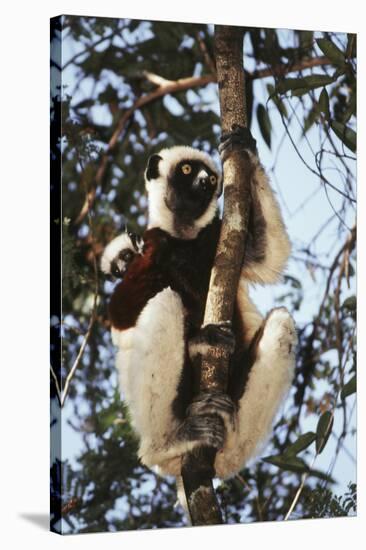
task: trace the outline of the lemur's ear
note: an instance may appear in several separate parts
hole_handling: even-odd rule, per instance
[[[147,166],[145,174],[147,180],[149,181],[152,179],[157,179],[159,176],[159,168],[158,166],[161,159],[162,161],[162,157],[157,154],[155,154],[149,157],[148,161]]]

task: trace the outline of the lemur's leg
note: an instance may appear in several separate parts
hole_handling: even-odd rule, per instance
[[[222,447],[225,435],[225,429],[214,414],[230,415],[232,404],[225,397],[205,395],[203,400],[197,399],[191,404],[184,418],[178,418],[173,405],[179,397],[179,391],[183,368],[189,368],[186,362],[185,323],[185,313],[180,296],[169,288],[166,288],[148,301],[133,328],[123,331],[113,330],[113,339],[118,348],[117,365],[120,376],[120,385],[125,399],[131,411],[134,427],[140,437],[139,455],[142,462],[148,466],[158,465],[162,472],[176,475],[180,473],[181,455],[199,445],[206,445],[218,448]]]
[[[144,243],[142,238],[136,234],[126,231],[111,241],[105,248],[101,258],[101,269],[106,275],[110,275],[116,278],[122,278],[126,272],[129,265],[137,253],[142,255]]]
[[[284,401],[293,380],[295,364],[295,348],[297,341],[296,329],[292,318],[287,310],[281,307],[272,310],[264,321],[259,333],[256,338],[256,355],[243,394],[238,403],[237,426],[235,431],[228,430],[228,436],[223,449],[217,453],[215,464],[216,472],[219,477],[225,477],[243,468],[247,461],[257,453],[265,443],[270,431],[273,420],[279,407]]]
[[[219,150],[223,163],[232,148],[241,149],[249,154],[254,170],[251,184],[252,196],[252,206],[250,212],[242,274],[243,279],[251,282],[270,283],[277,282],[284,268],[289,255],[291,247],[277,200],[271,188],[266,174],[258,159],[256,147],[256,142],[248,129],[236,125],[231,133],[222,134]]]

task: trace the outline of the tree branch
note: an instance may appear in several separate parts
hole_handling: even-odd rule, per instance
[[[233,149],[224,161],[224,191],[225,195],[223,219],[220,237],[212,270],[204,318],[204,325],[231,322],[244,252],[251,193],[250,186],[252,167],[249,156],[240,151]],[[216,63],[220,102],[222,129],[224,133],[231,131],[235,125],[246,126],[247,120],[245,102],[245,82],[243,66],[243,29],[225,26],[215,26],[215,39]],[[215,448],[201,447],[184,456],[182,467],[182,476],[188,507],[193,525],[222,523],[221,514],[212,485],[212,478],[215,474],[214,465],[216,452]],[[226,350],[218,346],[210,346],[202,358],[200,373],[200,391],[227,391],[228,367],[229,357]]]
[[[279,77],[280,76],[284,76],[292,72],[298,72],[306,69],[327,65],[332,63],[329,58],[325,56],[321,56],[308,59],[302,60],[296,63],[283,65],[278,65],[273,67],[269,67],[265,69],[256,70],[250,75],[252,79],[259,79],[268,77],[273,76]]]

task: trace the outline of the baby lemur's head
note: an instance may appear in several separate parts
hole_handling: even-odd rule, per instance
[[[201,229],[208,225],[214,217],[217,210],[217,200],[222,191],[222,180],[221,173],[209,155],[201,151],[185,146],[176,146],[162,151],[150,157],[145,172],[145,178],[148,195],[149,215],[149,228],[159,227],[173,236],[185,239],[195,238]]]
[[[100,261],[100,266],[105,275],[110,276],[115,279],[123,278],[127,270],[129,265],[136,254],[142,254],[144,244],[142,238],[133,233],[126,231],[111,241],[105,248]]]

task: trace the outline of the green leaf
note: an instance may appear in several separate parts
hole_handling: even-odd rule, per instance
[[[289,78],[282,81],[277,85],[277,91],[280,93],[284,93],[291,90],[293,95],[301,95],[312,89],[327,85],[333,82],[334,78],[330,76],[317,74],[313,74],[303,78]]]
[[[267,111],[265,107],[260,103],[257,107],[257,118],[260,130],[262,134],[264,140],[269,148],[271,148],[271,132],[272,128],[270,119]]]
[[[277,84],[276,89],[279,93],[284,93],[290,90],[293,90],[297,88],[301,88],[304,87],[303,80],[302,78],[288,78],[281,81],[281,82]]]
[[[345,65],[345,59],[344,52],[337,47],[331,40],[325,38],[321,38],[316,40],[317,43],[322,52],[336,65],[341,66]]]
[[[309,468],[303,460],[295,456],[289,456],[285,455],[279,455],[266,457],[262,459],[263,461],[274,465],[284,470],[292,471],[297,473],[301,473],[308,472]]]
[[[317,106],[316,102],[310,110],[307,116],[304,120],[303,133],[304,136],[311,127],[312,127],[316,120],[318,120],[319,114],[318,104]]]
[[[330,125],[332,129],[337,136],[344,144],[347,147],[353,152],[356,152],[356,132],[342,123],[337,121],[332,121]]]
[[[346,397],[347,397],[355,393],[357,388],[357,382],[356,375],[355,375],[343,386],[341,393],[341,397],[343,401]]]
[[[285,456],[295,455],[302,451],[308,447],[314,442],[316,438],[316,434],[315,433],[311,431],[301,435],[298,439],[285,450]]]
[[[268,84],[267,87],[268,92],[270,97],[268,98],[270,99],[274,102],[278,110],[282,115],[284,118],[288,118],[288,113],[286,107],[284,103],[277,94],[275,88],[272,84]]]
[[[341,307],[350,311],[356,311],[357,303],[356,296],[354,295],[350,296],[343,302],[343,303]]]
[[[356,115],[356,109],[357,105],[356,104],[356,93],[354,90],[351,94],[349,102],[345,112],[344,111],[343,120],[344,122],[348,122],[352,115]]]
[[[311,469],[308,473],[309,475],[317,478],[327,482],[328,483],[333,484],[335,483],[335,479],[329,475],[319,470]]]
[[[329,97],[326,88],[323,88],[319,97],[319,107],[321,111],[322,112],[323,112],[327,120],[329,120],[330,116]]]
[[[314,74],[303,78],[303,80],[307,87],[311,89],[317,88],[331,83],[334,81],[333,77],[325,75]]]
[[[309,88],[304,87],[302,88],[298,88],[292,91],[291,94],[292,97],[299,97],[309,92]]]
[[[320,417],[317,425],[316,434],[316,450],[319,455],[322,452],[327,442],[332,430],[334,418],[330,411],[326,411]]]

